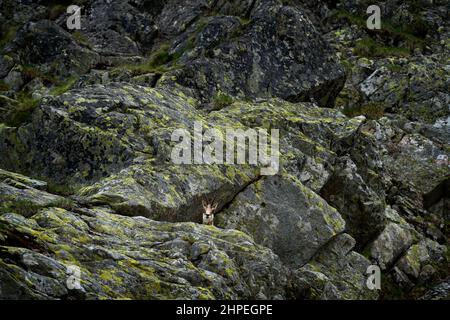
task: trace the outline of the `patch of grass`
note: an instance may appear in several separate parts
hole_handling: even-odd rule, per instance
[[[0,80],[0,91],[6,91],[10,90],[10,87],[2,80]]]
[[[168,51],[169,51],[169,45],[165,44],[164,44],[156,51],[151,55],[147,65],[151,68],[155,68],[159,66],[166,64],[171,60],[171,56]]]
[[[42,208],[42,206],[37,205],[32,202],[28,200],[13,200],[9,201],[2,201],[0,204],[0,213],[8,213],[10,212],[18,214],[26,217],[30,217],[38,212],[38,210]]]
[[[354,107],[345,107],[343,111],[343,113],[349,117],[354,117],[362,115],[366,116],[368,119],[377,120],[384,116],[385,106],[382,104],[374,102],[370,102],[368,103],[363,105],[359,105]]]
[[[386,19],[382,20],[382,30],[369,30],[368,32],[372,38],[381,38],[379,39],[388,38],[396,43],[405,42],[407,48],[412,51],[416,48],[423,49],[425,42],[424,38],[429,32],[429,28],[425,21],[416,13],[412,23],[405,25],[398,26],[393,24],[392,22]],[[337,10],[334,17],[345,19],[351,24],[356,25],[363,29],[367,29],[366,22],[366,17],[355,15],[344,10]],[[394,50],[386,50],[381,49],[381,51],[387,53]],[[392,49],[396,48],[388,48]]]
[[[48,206],[45,207],[52,207],[61,208],[70,211],[74,209],[75,205],[75,204],[72,200],[66,198],[59,200],[52,203]]]
[[[112,71],[112,75],[121,71],[122,70],[127,70],[131,71],[132,75],[136,76],[149,73],[160,73],[160,74],[176,69],[176,66],[168,66],[167,64],[173,60],[173,56],[169,55],[169,45],[164,44],[160,48],[150,55],[150,56],[147,60],[141,63],[135,64],[128,64],[117,67],[116,69]]]
[[[25,90],[16,93],[14,98],[11,102],[13,107],[9,113],[8,118],[5,124],[12,127],[17,127],[30,119],[32,113],[39,103],[41,99],[36,99],[32,97],[31,93]],[[54,85],[50,92],[51,95],[58,96],[71,89],[79,77],[72,77],[64,82],[58,82],[55,78],[47,76],[47,75],[34,68],[26,66],[22,68],[22,72],[27,80],[28,81],[39,77],[45,83],[49,83]],[[0,91],[2,90],[0,82]],[[4,89],[8,89],[5,85]]]
[[[382,20],[382,30],[378,31],[379,32],[383,31],[391,33],[393,35],[397,35],[412,39],[410,37],[424,38],[429,31],[429,28],[426,22],[420,17],[418,13],[414,13],[413,19],[411,23],[399,26],[395,25],[391,20],[385,19]],[[363,28],[367,28],[367,16],[362,16],[356,15],[344,10],[337,10],[334,15],[334,16],[338,18],[345,19],[351,24],[356,25]]]
[[[390,70],[392,72],[399,73],[403,71],[403,69],[400,65],[393,63],[391,63],[386,66],[388,70]]]
[[[367,18],[366,20],[364,17],[355,15],[347,11],[343,10],[337,10],[335,14],[333,15],[337,18],[344,19],[346,19],[350,24],[355,25],[362,27],[366,27]]]
[[[174,61],[178,61],[186,51],[189,51],[195,48],[197,36],[195,33],[194,35],[192,35],[187,39],[186,44],[182,49],[177,51],[176,53],[172,55],[171,59]]]
[[[174,54],[170,57],[172,62],[175,62],[179,60],[184,53],[191,50],[195,48],[197,43],[197,38],[200,33],[205,29],[209,22],[209,19],[205,18],[201,18],[197,23],[195,27],[195,31],[189,36],[184,47],[180,50],[179,50]]]
[[[2,32],[0,40],[0,48],[2,48],[7,44],[9,43],[14,39],[19,28],[19,26],[15,25],[13,25],[5,28],[7,29],[3,31]]]
[[[400,41],[405,41],[410,49],[419,48],[423,48],[425,43],[424,39],[428,31],[424,31],[423,27],[424,28],[429,28],[424,25],[425,22],[420,23],[418,19],[410,25],[402,26],[396,26],[387,21],[384,24],[384,30],[394,38]]]
[[[79,189],[79,187],[75,185],[72,185],[57,183],[53,181],[47,181],[47,192],[57,195],[64,196],[69,196],[75,194]]]
[[[236,29],[232,31],[231,35],[229,37],[230,40],[232,40],[240,38],[246,31],[251,22],[251,19],[247,18],[239,18],[240,24]]]
[[[232,104],[233,102],[233,98],[225,93],[219,92],[213,97],[213,101],[212,102],[215,109],[221,109],[226,107]]]
[[[239,19],[241,26],[245,26],[249,24],[250,24],[251,20],[249,17],[239,17]]]
[[[74,77],[76,76],[69,78],[68,80],[52,88],[49,95],[58,96],[70,90],[76,82],[78,79],[78,77]]]
[[[345,69],[347,73],[351,73],[353,68],[353,66],[351,62],[345,59],[343,59],[342,58],[341,63]]]
[[[21,72],[27,82],[28,82],[36,78],[38,78],[42,80],[44,84],[49,85],[57,83],[58,81],[55,77],[49,74],[43,72],[36,68],[36,67],[25,65],[26,66],[22,66],[22,68]]]
[[[66,7],[74,3],[74,1],[70,0],[41,0],[41,4],[45,6],[50,7],[57,5],[63,5]],[[82,0],[79,0],[81,1],[75,1],[75,3],[81,4],[82,3],[86,1]]]
[[[373,38],[367,37],[358,41],[354,50],[354,53],[359,56],[364,57],[372,58],[377,57],[393,57],[391,56],[400,57],[406,57],[410,55],[410,50],[404,48],[394,47],[388,47],[378,44]]]
[[[69,199],[63,199],[59,200],[47,205],[40,205],[33,202],[29,200],[4,199],[0,199],[0,207],[0,213],[15,213],[27,217],[29,217],[37,213],[40,209],[47,208],[61,208],[70,211],[75,207],[75,203]]]
[[[92,47],[88,39],[84,34],[79,31],[76,31],[72,33],[72,36],[76,42],[89,48],[93,48]]]
[[[21,72],[26,80],[27,83],[32,80],[37,78],[41,80],[47,86],[53,85],[53,87],[50,91],[50,94],[56,96],[61,94],[69,90],[75,83],[79,77],[73,76],[66,80],[62,81],[51,75],[40,71],[40,70],[32,66],[22,66]]]
[[[17,127],[28,120],[31,116],[32,113],[39,103],[40,99],[33,99],[29,93],[25,92],[18,92],[16,96],[17,105],[15,106],[14,111],[6,122],[7,125],[13,127]]]
[[[47,16],[49,20],[55,20],[62,14],[67,11],[66,10],[67,6],[65,6],[61,4],[54,4],[56,5],[52,5],[48,10],[48,14]]]

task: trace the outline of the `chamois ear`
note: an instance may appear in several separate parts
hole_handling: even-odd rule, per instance
[[[218,206],[218,203],[215,203],[213,206],[212,210],[213,209],[214,212],[217,208]]]
[[[207,203],[204,201],[206,200],[202,200],[202,205],[205,210],[207,206]]]

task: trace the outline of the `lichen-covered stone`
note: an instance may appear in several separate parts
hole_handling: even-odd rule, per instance
[[[142,218],[133,218],[117,216],[105,209],[95,208],[73,212],[58,208],[42,210],[28,220],[13,213],[5,213],[0,216],[0,291],[3,299],[59,299],[63,298],[108,299],[215,299],[257,298],[258,294],[268,298],[279,296],[286,298],[287,272],[277,257],[269,250],[257,245],[247,236],[240,232],[232,230],[223,230],[191,223],[177,224],[157,222]],[[71,274],[68,268],[79,267],[81,287],[75,289],[68,287],[67,282]],[[191,252],[201,244],[206,245],[206,249],[191,257]]]
[[[293,266],[301,266],[308,262],[317,251],[321,247],[336,235],[344,231],[345,223],[339,213],[316,194],[303,185],[293,177],[288,175],[264,178],[250,186],[236,197],[228,208],[219,214],[217,223],[219,227],[238,229],[252,236],[256,242],[272,249],[287,264]]]
[[[361,255],[353,251],[355,240],[347,234],[340,234],[327,243],[310,262],[298,270],[298,273],[302,279],[303,287],[306,287],[304,294],[306,298],[318,300],[322,299],[331,300],[354,300],[377,299],[378,292],[369,289],[367,285],[367,270],[371,262]]]
[[[447,1],[382,1],[382,31],[368,30],[366,9],[372,1],[186,0],[90,0],[82,1],[82,30],[67,30],[67,9],[55,1],[0,0],[0,298],[37,299],[215,299],[406,299],[448,298],[449,255],[450,123],[448,66],[450,29]],[[177,128],[192,132],[194,122],[201,122],[204,129],[280,130],[280,170],[276,176],[263,177],[258,165],[175,165],[171,158],[171,135]],[[369,291],[366,285],[368,265],[377,263],[382,269],[382,291]],[[215,227],[200,225],[204,199],[216,202]],[[73,288],[66,284],[75,265],[81,269],[81,287]]]
[[[274,1],[259,1],[248,14],[250,21],[237,27],[235,31],[227,34],[232,27],[224,27],[216,37],[216,42],[193,56],[182,68],[169,74],[176,77],[176,81],[184,86],[197,88],[198,98],[207,104],[219,90],[235,97],[264,98],[273,96],[296,102],[314,100],[323,106],[332,106],[335,98],[345,80],[345,73],[337,62],[333,52],[321,38],[309,20],[299,8],[281,5]],[[215,24],[226,26],[226,20],[219,17],[212,20],[205,28],[205,32]],[[164,84],[171,81],[163,81]]]

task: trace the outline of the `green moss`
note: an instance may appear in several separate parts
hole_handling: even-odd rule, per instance
[[[56,84],[58,81],[53,75],[45,73],[33,66],[26,65],[21,67],[21,72],[27,82],[32,80],[36,78],[38,78],[42,80],[44,84]]]
[[[47,206],[48,207],[53,207],[62,208],[69,211],[73,209],[75,205],[73,201],[69,199],[64,198],[64,199],[59,200],[52,203],[51,205]]]
[[[2,31],[2,32],[0,40],[0,48],[2,48],[7,44],[9,43],[14,39],[19,28],[19,26],[15,25],[13,25],[11,26],[5,28],[7,29],[3,30]]]
[[[32,98],[30,94],[23,91],[16,94],[16,102],[17,102],[14,106],[14,110],[10,113],[9,118],[6,122],[6,124],[12,127],[18,127],[23,123],[30,119],[32,113],[37,106],[40,100]]]
[[[205,288],[200,287],[196,289],[199,291],[198,300],[214,300],[215,298],[212,292],[209,290]]]
[[[370,30],[369,33],[372,39],[376,38],[381,39],[387,39],[392,40],[396,43],[404,43],[405,49],[397,50],[393,47],[387,47],[381,46],[377,53],[380,54],[405,54],[408,50],[408,52],[412,51],[416,48],[423,48],[425,44],[425,38],[429,31],[429,27],[425,21],[421,17],[418,12],[415,12],[411,23],[403,25],[398,25],[387,19],[382,20],[382,30]],[[337,10],[334,15],[334,17],[347,20],[351,25],[356,25],[365,30],[367,29],[366,22],[368,17],[356,15],[344,10]]]
[[[10,90],[10,87],[2,80],[0,80],[0,91],[6,91]]]
[[[219,92],[213,97],[213,104],[215,109],[221,109],[226,107],[232,104],[233,102],[233,98],[225,93]]]
[[[63,184],[52,181],[47,181],[48,186],[47,188],[48,192],[54,194],[63,196],[67,196],[75,194],[80,188],[79,186],[71,184]]]
[[[355,117],[361,115],[365,115],[368,119],[377,120],[384,116],[385,107],[383,104],[374,102],[369,102],[369,103],[362,105],[358,105],[351,107],[348,106],[344,108],[343,113],[349,117]]]
[[[399,73],[403,71],[403,68],[397,64],[393,63],[391,63],[387,65],[388,70],[395,73]]]
[[[82,33],[78,31],[76,31],[72,33],[72,38],[73,36],[74,40],[80,44],[85,46],[91,48],[91,45],[87,37]]]
[[[27,216],[31,216],[37,213],[40,208],[41,210],[42,206],[37,205],[32,202],[28,200],[11,200],[3,201],[3,199],[0,199],[1,200],[2,200],[0,204],[0,213],[10,213],[12,212],[20,215]]]
[[[50,94],[54,96],[58,96],[66,92],[71,89],[78,79],[78,77],[72,77],[63,83],[56,86],[51,89]]]
[[[103,270],[101,274],[100,273],[100,278],[105,281],[110,281],[117,285],[120,285],[123,281],[123,279],[122,278],[117,276],[114,271],[108,270]]]
[[[389,57],[393,56],[400,57],[405,57],[410,55],[410,50],[404,48],[394,47],[388,47],[378,44],[373,38],[367,37],[358,41],[354,50],[354,53],[362,57],[367,57],[371,58],[378,57]]]
[[[48,8],[48,12],[47,17],[49,20],[54,20],[56,19],[66,11],[67,6],[65,6],[61,4],[55,4]]]

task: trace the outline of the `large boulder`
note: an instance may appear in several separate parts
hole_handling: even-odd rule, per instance
[[[103,56],[119,57],[136,56],[142,55],[151,48],[158,31],[155,22],[153,10],[149,10],[142,1],[134,3],[131,1],[106,1],[101,0],[95,1],[82,11],[83,16],[81,33],[84,38],[86,43],[96,52]],[[159,5],[155,2],[152,7],[156,9]]]
[[[316,194],[303,185],[293,177],[288,175],[282,175],[263,179],[251,185],[234,199],[229,208],[221,212],[218,216],[218,226],[225,228],[231,228],[240,230],[252,236],[256,242],[272,249],[286,264],[299,267],[308,262],[317,251],[321,247],[336,235],[344,231],[345,223],[339,213]]]
[[[29,219],[13,213],[0,214],[0,296],[4,299],[100,299],[227,299],[286,298],[287,271],[271,251],[257,245],[245,234],[232,230],[223,230],[191,223],[183,224],[160,223],[143,218],[121,217],[101,208],[72,212],[57,207],[42,210]],[[74,269],[79,271],[79,286],[70,286],[71,277],[76,276]]]
[[[22,26],[18,31],[14,40],[12,48],[8,48],[7,52],[17,53],[19,55],[17,63],[21,63],[29,67],[27,76],[31,78],[37,76],[49,81],[57,81],[81,74],[86,72],[100,61],[100,57],[85,46],[75,41],[71,34],[52,21],[46,20],[40,20],[36,22],[30,22]]]
[[[305,299],[324,300],[368,300],[377,299],[378,295],[378,291],[369,289],[367,284],[369,275],[367,270],[371,264],[368,259],[352,250],[355,245],[355,240],[347,234],[340,234],[334,238],[321,248],[316,255],[308,264],[297,270],[297,273],[301,278],[298,285],[299,291]]]
[[[202,49],[192,53],[186,50],[185,55],[191,55],[182,68],[166,75],[162,84],[173,81],[190,88],[195,88],[198,98],[205,103],[213,102],[213,97],[224,94],[240,98],[260,98],[277,97],[294,102],[315,100],[322,106],[332,106],[345,81],[345,72],[337,61],[334,53],[323,40],[310,21],[299,8],[279,5],[271,1],[259,1],[249,15],[249,21],[219,17],[211,19],[199,33],[186,38],[186,41],[199,42]],[[205,42],[204,40],[214,34],[214,41]]]
[[[327,183],[322,189],[320,193],[323,198],[330,204],[339,210],[342,214],[347,224],[346,231],[356,239],[360,249],[376,237],[383,229],[386,224],[385,209],[384,199],[366,184],[364,180],[358,172],[358,168],[354,162],[348,157],[342,157],[336,165],[334,174],[329,178]]]
[[[24,168],[33,168],[34,174],[51,177],[54,181],[90,181],[106,176],[131,164],[133,159],[147,154],[158,153],[153,143],[151,132],[160,128],[165,124],[169,127],[179,124],[181,128],[192,122],[194,115],[188,113],[194,108],[182,97],[165,90],[155,90],[121,84],[116,84],[109,87],[97,86],[76,91],[57,97],[44,98],[28,123],[24,123],[20,128],[4,128],[1,134],[2,148],[8,148],[11,152],[1,154],[2,167],[8,167],[17,171],[24,171]],[[170,130],[168,138],[170,142]]]

